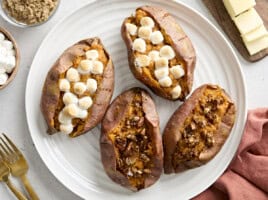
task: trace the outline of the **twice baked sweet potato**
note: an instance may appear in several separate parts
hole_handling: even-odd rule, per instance
[[[148,187],[156,182],[159,178],[162,172],[163,164],[163,158],[162,141],[159,128],[159,118],[153,101],[147,92],[140,88],[132,88],[118,96],[112,103],[108,109],[102,123],[102,127],[100,141],[100,146],[102,161],[105,170],[109,177],[115,182],[133,191],[137,191]]]
[[[114,67],[110,56],[104,47],[99,38],[91,38],[80,41],[67,49],[59,58],[52,67],[48,73],[44,85],[41,100],[41,109],[48,126],[48,133],[51,134],[58,132],[63,132],[72,137],[78,136],[88,131],[96,126],[102,119],[110,102],[113,93],[114,85]]]
[[[156,94],[170,100],[184,100],[186,96],[190,93],[192,87],[196,57],[195,51],[190,40],[178,23],[175,20],[168,12],[161,8],[149,6],[144,6],[136,9],[136,11],[134,15],[125,19],[121,28],[121,34],[128,51],[128,59],[130,68],[135,77],[146,85]]]
[[[197,167],[206,163],[214,157],[218,153],[228,137],[235,121],[235,106],[233,102],[224,90],[218,86],[214,85],[203,85],[194,91],[192,95],[187,99],[183,105],[179,107],[171,117],[165,128],[163,136],[164,154],[164,172],[168,174],[171,173],[177,173],[187,169]]]

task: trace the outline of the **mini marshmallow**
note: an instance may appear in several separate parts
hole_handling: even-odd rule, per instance
[[[90,60],[96,60],[99,56],[99,54],[97,50],[88,50],[86,53],[86,58]]]
[[[7,52],[11,50],[9,50],[5,49],[7,48],[1,47],[0,48],[0,55],[5,56],[7,56]]]
[[[6,64],[5,68],[6,66],[6,71],[9,73],[11,73],[13,70],[16,64],[16,60],[14,56],[10,56],[6,57]]]
[[[70,90],[70,82],[66,79],[60,79],[59,81],[59,85],[60,91],[65,91],[66,92]]]
[[[74,91],[77,95],[81,95],[86,91],[87,87],[84,83],[80,82],[76,82],[74,85]]]
[[[151,34],[151,38],[150,38],[152,43],[155,45],[159,44],[163,42],[164,38],[161,32],[159,31],[155,31]]]
[[[89,60],[82,60],[80,63],[79,67],[78,68],[79,73],[84,74],[89,74],[91,71],[93,67],[93,61]]]
[[[170,87],[172,85],[172,81],[170,77],[168,76],[165,77],[159,80],[159,84],[163,87]]]
[[[172,89],[171,94],[173,99],[179,98],[179,97],[181,94],[181,89],[180,85],[178,85]]]
[[[151,51],[150,51],[148,55],[152,61],[156,61],[159,57],[159,51],[153,50]]]
[[[88,114],[87,110],[85,110],[79,109],[79,112],[78,112],[76,117],[81,119],[85,119],[88,115]]]
[[[140,38],[147,39],[149,40],[152,33],[152,29],[150,27],[144,26],[145,27],[140,27],[138,31],[138,35]]]
[[[79,98],[78,104],[80,108],[86,110],[92,106],[93,102],[91,97],[84,97],[80,99]]]
[[[171,74],[173,75],[175,79],[178,79],[185,75],[185,72],[182,66],[181,65],[178,65],[174,66],[171,68],[170,69]]]
[[[77,96],[70,92],[66,92],[63,96],[63,101],[65,105],[74,104],[75,104],[79,101],[78,100]]]
[[[160,57],[164,57],[170,60],[171,58],[172,60],[175,56],[175,53],[172,47],[168,45],[163,46],[160,50]]]
[[[6,69],[7,61],[7,57],[3,55],[0,54],[0,67],[5,67]]]
[[[69,116],[75,118],[73,117],[77,117],[80,111],[80,110],[76,104],[70,104],[66,106],[63,110],[64,114],[65,114]]]
[[[0,42],[3,41],[4,41],[5,37],[3,33],[0,33]]]
[[[58,119],[61,124],[72,124],[72,118],[69,116],[63,113],[65,112],[61,111],[59,114]]]
[[[135,66],[138,67],[144,67],[149,66],[150,62],[150,57],[145,55],[139,55],[135,60]]]
[[[155,77],[159,80],[167,76],[168,76],[169,72],[169,71],[168,67],[163,67],[165,68],[160,68],[155,70],[154,73]]]
[[[161,57],[155,60],[155,69],[161,68],[164,67],[168,67],[168,65],[169,63],[167,58],[161,58]]]
[[[102,62],[98,61],[94,61],[93,64],[92,73],[97,75],[102,74],[103,74],[104,67]]]
[[[73,125],[72,124],[62,125],[64,124],[60,125],[60,132],[64,133],[65,134],[70,134],[73,130]]]
[[[88,91],[92,94],[94,94],[97,89],[97,81],[95,79],[89,78],[87,81],[87,87]]]
[[[2,46],[8,50],[14,49],[13,48],[13,43],[12,42],[8,40],[3,40],[5,41],[1,41],[1,46]]]
[[[133,45],[133,50],[137,51],[142,53],[146,51],[146,41],[145,43],[144,39],[140,38],[138,38],[134,40]]]
[[[80,76],[78,72],[75,68],[71,67],[67,72],[66,74],[66,78],[71,82],[76,82],[80,80]]]
[[[0,85],[4,85],[7,81],[8,79],[8,75],[5,73],[1,74],[0,75]]]
[[[147,26],[151,28],[153,28],[155,24],[152,18],[150,17],[142,17],[140,21],[141,26]]]
[[[2,74],[6,73],[6,71],[5,67],[0,66],[0,74]]]
[[[129,34],[134,36],[135,35],[137,34],[137,26],[133,24],[129,23],[126,23],[126,28]]]
[[[12,50],[8,50],[6,53],[7,56],[15,56],[16,54],[15,50],[13,48]]]

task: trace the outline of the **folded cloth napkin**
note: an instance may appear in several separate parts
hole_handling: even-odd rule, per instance
[[[225,172],[212,186],[191,200],[228,200],[226,199],[235,200],[268,200],[268,108],[260,108],[249,111],[247,121],[242,139],[236,155],[228,168]]]

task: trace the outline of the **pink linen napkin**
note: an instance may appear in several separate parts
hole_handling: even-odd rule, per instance
[[[268,200],[268,108],[261,108],[249,111],[246,125],[242,139],[236,155],[228,168],[225,172],[211,187],[192,199],[193,200],[228,200],[226,199],[235,200]]]

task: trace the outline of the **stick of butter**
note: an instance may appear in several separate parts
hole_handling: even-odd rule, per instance
[[[255,6],[256,4],[255,0],[223,0],[224,5],[228,12],[231,17],[232,18],[233,18],[238,15],[251,8]]]
[[[244,35],[242,35],[242,37],[244,42],[250,42],[265,36],[268,36],[268,33],[264,25],[261,25],[260,27]]]
[[[245,45],[247,49],[250,54],[251,55],[252,55],[259,52],[260,51],[266,48],[268,48],[268,36],[263,36],[265,37],[262,37],[256,40],[249,42],[245,42]]]
[[[242,35],[246,35],[245,34],[250,32],[256,29],[263,24],[263,22],[261,18],[254,8],[252,8],[247,11],[241,14],[233,19],[237,27]]]

